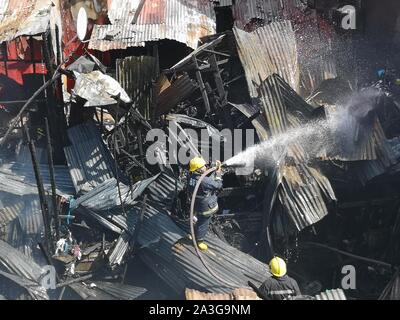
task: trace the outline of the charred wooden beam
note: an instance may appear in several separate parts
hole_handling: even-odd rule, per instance
[[[199,65],[196,57],[193,57],[193,61],[195,65],[196,69],[196,76],[201,92],[207,114],[211,112],[211,109],[209,100],[206,87],[203,80],[201,72],[199,68]]]

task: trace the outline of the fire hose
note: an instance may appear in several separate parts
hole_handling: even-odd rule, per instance
[[[235,288],[239,285],[231,283],[227,280],[223,279],[214,272],[206,262],[200,251],[198,247],[197,242],[195,235],[194,224],[194,210],[195,200],[200,186],[205,177],[214,172],[218,169],[217,167],[213,167],[208,170],[202,174],[197,183],[194,189],[194,190],[191,201],[190,212],[190,228],[193,245],[195,249],[197,255],[200,260],[209,273],[215,278],[221,282],[231,287]],[[222,166],[227,166],[223,164]]]

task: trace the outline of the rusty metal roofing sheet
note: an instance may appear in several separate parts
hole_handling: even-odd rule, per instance
[[[49,27],[52,2],[49,0],[28,0],[24,1],[16,0],[0,0],[0,42],[9,41],[17,37],[27,35],[37,35],[45,32]]]
[[[213,4],[207,0],[147,0],[146,1],[138,17],[137,24],[135,25],[130,24],[131,18],[134,14],[133,9],[123,11],[127,17],[119,16],[119,21],[114,21],[113,25],[95,25],[92,34],[89,46],[90,49],[105,51],[116,49],[125,49],[129,47],[143,46],[145,42],[156,41],[164,39],[174,40],[184,43],[191,48],[196,49],[200,38],[216,33],[216,27],[215,14]]]
[[[316,223],[325,217],[329,212],[324,199],[336,200],[334,192],[328,179],[315,169],[304,165],[297,165],[295,166],[284,166],[281,170],[281,180],[278,189],[278,196],[280,201],[285,208],[297,229],[301,230]]]
[[[20,197],[1,191],[0,194],[0,227],[3,226],[7,225],[12,221],[16,219],[24,207],[24,205],[22,202]]]
[[[256,88],[266,79],[273,74],[278,74],[297,92],[299,88],[299,71],[296,40],[295,35],[290,21],[282,21],[273,23],[249,33],[234,27],[234,33],[237,41],[239,56],[245,72],[251,98],[255,98],[258,96]]]
[[[116,78],[118,81],[134,102],[141,114],[147,119],[151,119],[152,115],[154,96],[153,86],[159,75],[158,59],[148,56],[141,56],[139,57],[128,57],[124,59],[118,59],[116,63],[117,74]]]
[[[272,21],[278,18],[282,11],[282,2],[274,0],[236,0],[234,8],[235,25],[243,29],[245,28],[248,23],[255,19],[265,20],[267,22]]]
[[[18,176],[12,173],[7,172],[3,171],[0,171],[0,191],[17,195],[22,196],[28,194],[37,194],[38,190],[36,185],[30,184],[24,181],[23,177]]]
[[[275,170],[271,179],[272,183],[268,187],[266,199],[270,206],[267,216],[271,213],[274,202],[278,198],[280,202],[286,210],[286,211],[299,231],[319,221],[328,214],[328,209],[325,202],[327,200],[336,200],[335,194],[328,179],[318,170],[304,164],[305,160],[305,153],[300,145],[294,143],[286,146],[282,153],[282,160]],[[293,99],[284,98],[285,86],[282,85],[283,80],[276,75],[272,75],[265,80],[261,84],[257,89],[261,106],[264,110],[264,115],[267,121],[272,137],[286,132],[291,126],[289,119],[290,112],[299,111],[298,105],[294,102],[301,99],[292,92],[291,93]],[[285,158],[289,157],[293,159],[293,163],[286,163]],[[304,117],[308,108],[302,107]]]
[[[304,2],[301,0],[284,0],[286,1],[278,0],[236,0],[233,7],[233,12],[236,26],[242,29],[246,29],[249,27],[254,27],[250,24],[255,21],[262,21],[262,23],[267,23],[272,21],[276,21],[286,16],[292,12],[297,8],[301,8],[304,7]]]

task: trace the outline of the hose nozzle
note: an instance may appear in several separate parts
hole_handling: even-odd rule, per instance
[[[221,167],[226,169],[227,168],[231,168],[235,169],[236,168],[242,168],[246,167],[246,164],[242,163],[238,163],[232,164],[230,165],[225,162],[224,162]]]

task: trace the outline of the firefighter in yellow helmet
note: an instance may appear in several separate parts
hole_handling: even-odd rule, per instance
[[[260,293],[269,300],[282,300],[301,295],[301,293],[298,284],[295,279],[292,278],[287,275],[287,269],[286,264],[284,260],[278,257],[275,257],[270,260],[269,266],[272,276],[267,279],[259,288]]]
[[[217,161],[218,170],[216,171],[215,175],[207,177],[203,179],[196,196],[194,208],[195,222],[196,220],[195,229],[195,234],[199,249],[203,251],[207,251],[208,247],[204,240],[208,230],[210,221],[213,214],[217,213],[219,209],[217,192],[223,188],[222,179],[221,162]],[[195,187],[200,177],[207,169],[205,160],[200,157],[195,157],[190,161],[189,166],[188,189],[188,195],[190,200],[191,200]]]

